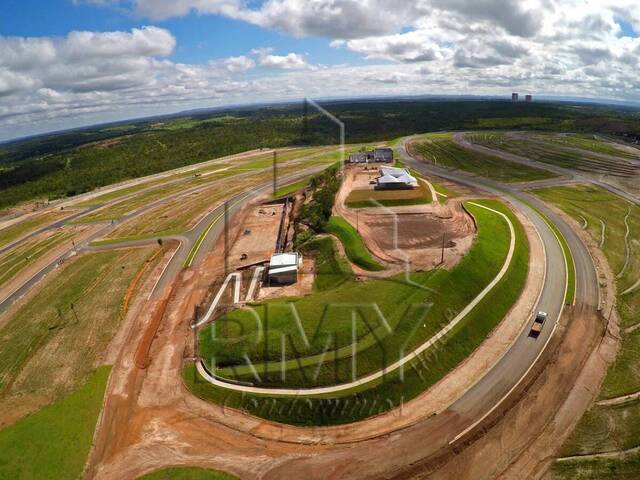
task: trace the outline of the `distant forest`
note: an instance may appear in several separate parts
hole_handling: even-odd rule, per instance
[[[95,127],[39,137],[0,145],[0,209],[33,199],[52,199],[84,193],[98,187],[252,149],[305,145],[335,144],[339,142],[337,127],[310,107],[307,121],[303,115],[303,104],[294,104],[198,112]],[[388,140],[407,135],[436,131],[471,129],[531,129],[565,131],[583,131],[636,136],[640,135],[640,117],[637,110],[581,104],[549,103],[514,103],[502,101],[456,100],[413,100],[329,102],[323,105],[346,124],[346,142],[353,143]]]

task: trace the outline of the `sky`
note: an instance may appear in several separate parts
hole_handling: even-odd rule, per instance
[[[0,140],[93,124],[206,107],[308,98],[392,95],[495,95],[509,97],[512,91],[543,96],[599,98],[633,102],[640,102],[640,37],[640,5],[634,0],[151,0],[2,0],[0,19]]]

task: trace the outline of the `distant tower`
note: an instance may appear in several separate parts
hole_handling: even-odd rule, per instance
[[[526,95],[525,98],[525,102],[531,103],[533,100],[533,99],[532,95]]]
[[[513,102],[517,102],[519,99],[519,94],[517,93],[512,93],[512,100]]]

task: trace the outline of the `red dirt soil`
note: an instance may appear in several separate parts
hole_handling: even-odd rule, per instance
[[[466,448],[458,447],[456,452],[439,450],[436,439],[445,438],[456,419],[444,414],[418,418],[407,426],[404,415],[422,407],[420,401],[409,402],[401,409],[367,421],[339,427],[305,429],[268,422],[235,410],[208,403],[195,397],[186,390],[182,381],[182,370],[186,357],[192,356],[194,337],[189,325],[195,307],[209,292],[209,285],[222,274],[222,250],[220,242],[201,267],[182,271],[172,294],[168,288],[160,300],[140,303],[136,321],[131,324],[109,381],[104,407],[86,474],[87,478],[110,479],[128,479],[164,467],[179,465],[194,465],[226,470],[246,478],[411,478],[438,471],[439,478],[492,478],[523,454],[523,445],[545,428],[562,402],[601,333],[592,315],[578,315],[583,321],[571,321],[579,327],[568,329],[566,337],[557,335],[557,355],[535,380],[537,387],[526,390],[536,394],[528,395],[483,436]],[[166,313],[162,318],[150,349],[151,362],[146,369],[137,368],[134,361],[136,351],[153,317],[154,307],[167,301]],[[231,237],[239,234],[237,226]]]

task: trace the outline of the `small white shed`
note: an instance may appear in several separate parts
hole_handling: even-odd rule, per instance
[[[297,279],[298,271],[302,262],[302,255],[296,252],[274,254],[270,259],[268,274],[269,284],[284,285],[296,283]]]

